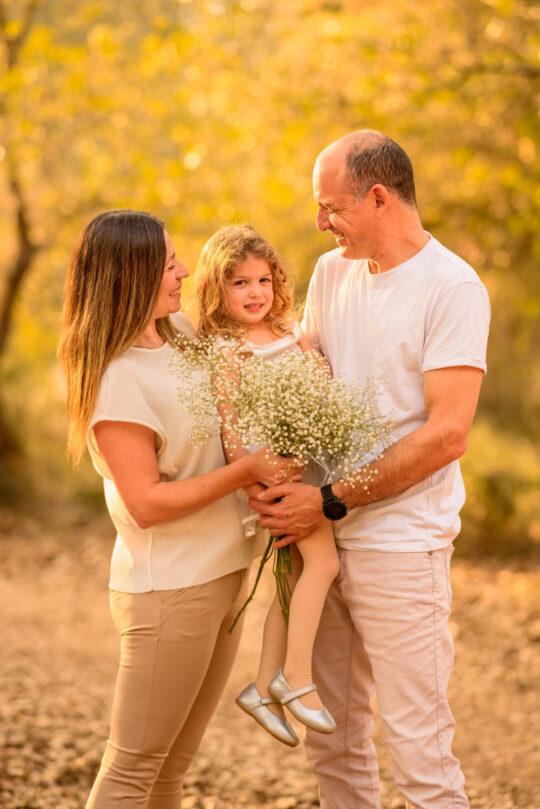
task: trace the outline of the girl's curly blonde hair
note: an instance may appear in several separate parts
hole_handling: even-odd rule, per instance
[[[204,246],[196,266],[198,315],[198,332],[201,337],[212,335],[226,336],[241,339],[244,335],[244,327],[231,316],[227,303],[227,282],[236,268],[250,256],[266,261],[271,271],[274,296],[272,307],[266,317],[276,335],[282,336],[292,331],[293,309],[293,296],[291,286],[281,258],[276,249],[250,226],[245,224],[224,226],[217,231]]]

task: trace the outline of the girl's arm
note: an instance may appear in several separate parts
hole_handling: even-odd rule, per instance
[[[298,344],[302,351],[303,352],[313,351],[317,353],[323,355],[318,350],[310,341],[307,336],[303,333],[301,333],[301,336],[298,342]]]
[[[221,435],[224,454],[229,465],[249,455],[248,449],[242,443],[240,438],[234,429],[235,415],[231,404],[219,401],[218,397],[217,408],[222,426]],[[220,376],[224,379],[229,391],[239,384],[240,379],[239,374],[241,370],[238,363],[239,359],[238,354],[223,349],[223,356],[230,370],[221,369]],[[267,487],[260,483],[254,483],[243,487],[249,496],[256,497]],[[218,375],[214,375],[214,385],[220,385],[220,379]],[[251,352],[246,352],[246,356],[251,355]]]
[[[248,450],[243,446],[239,437],[231,426],[227,426],[222,429],[222,442],[224,454],[229,465],[244,458],[249,454]],[[232,408],[224,405],[218,405],[218,410],[222,425],[231,425]],[[267,488],[261,483],[257,482],[243,487],[247,494],[251,497],[256,497]]]
[[[224,433],[223,438],[224,453],[228,464],[234,463],[244,458],[249,455],[248,450],[240,444],[236,435],[231,433]],[[256,497],[266,489],[267,487],[261,483],[257,482],[242,487],[250,497]],[[238,445],[233,444],[238,440]]]
[[[293,478],[300,479],[295,473],[301,468],[297,462],[273,456],[265,449],[237,459],[231,464],[207,473],[183,480],[173,481],[161,481],[155,449],[155,433],[150,428],[130,422],[102,421],[94,425],[94,432],[97,445],[107,464],[119,493],[127,509],[139,527],[144,529],[191,514],[240,488],[260,482],[266,486],[282,482],[293,474]]]
[[[329,362],[317,348],[312,344],[307,336],[303,333],[301,333],[301,336],[298,342],[299,347],[304,353],[312,351],[316,353],[327,368],[330,375],[332,375],[332,370]]]

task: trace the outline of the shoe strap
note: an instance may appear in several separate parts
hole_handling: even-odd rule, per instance
[[[303,688],[290,692],[283,697],[280,701],[283,706],[292,700],[300,697],[306,694],[317,690],[317,686],[313,683],[312,684]]]
[[[262,706],[270,704],[276,704],[277,700],[273,698],[269,697],[267,698],[261,698],[259,702],[258,701],[257,706],[261,705]]]

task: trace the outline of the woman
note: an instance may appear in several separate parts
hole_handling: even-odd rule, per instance
[[[78,462],[87,443],[96,469],[104,477],[106,503],[118,533],[111,563],[110,598],[113,620],[121,636],[121,656],[113,704],[110,738],[86,809],[179,809],[182,781],[225,684],[238,645],[239,634],[226,632],[243,596],[242,586],[255,549],[243,535],[232,494],[236,489],[258,482],[269,485],[291,474],[290,462],[268,456],[264,449],[226,466],[219,436],[196,448],[189,443],[191,424],[178,399],[178,382],[168,370],[176,331],[169,316],[179,310],[182,280],[189,272],[177,258],[163,223],[146,213],[122,210],[101,213],[83,230],[75,246],[68,275],[60,356],[67,381],[70,427],[68,449]],[[190,330],[184,318],[183,330]]]

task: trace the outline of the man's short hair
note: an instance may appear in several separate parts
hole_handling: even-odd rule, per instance
[[[387,136],[383,135],[376,142],[370,141],[368,145],[363,145],[361,140],[353,140],[345,159],[347,177],[351,184],[353,193],[359,196],[364,196],[374,184],[380,184],[396,195],[404,204],[416,207],[416,197],[412,164],[407,154],[397,143]]]

